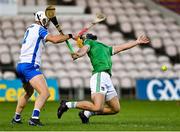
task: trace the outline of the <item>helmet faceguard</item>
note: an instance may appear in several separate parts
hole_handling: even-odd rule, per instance
[[[50,22],[48,18],[46,16],[44,11],[39,11],[34,14],[35,18],[35,22],[36,21],[40,22],[41,25],[46,28],[49,26],[49,22]]]
[[[86,35],[86,39],[88,39],[97,40],[97,36],[90,33],[89,33],[87,34]]]
[[[78,37],[76,42],[78,47],[81,48],[82,48],[84,44],[84,40],[86,39],[97,40],[97,36],[89,33],[85,35],[83,35]]]

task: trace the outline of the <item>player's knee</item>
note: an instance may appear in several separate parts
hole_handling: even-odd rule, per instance
[[[115,108],[117,109],[114,109],[115,114],[119,113],[120,112],[120,108]]]
[[[48,90],[47,91],[43,91],[41,94],[44,98],[48,99],[50,96],[50,94]]]
[[[45,97],[48,99],[50,96],[50,95],[49,91],[45,93]]]
[[[100,106],[95,106],[94,109],[95,112],[102,112],[103,110],[104,109]]]
[[[115,107],[113,111],[114,111],[115,115],[116,114],[120,112],[120,106],[116,106],[118,107]]]

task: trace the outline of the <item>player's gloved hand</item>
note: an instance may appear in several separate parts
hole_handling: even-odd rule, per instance
[[[69,38],[73,38],[73,35],[72,34],[68,34],[69,36]]]
[[[148,44],[150,41],[148,37],[144,35],[142,35],[138,37],[136,41],[138,44]]]
[[[83,41],[79,36],[76,40],[76,45],[80,48],[84,47],[83,46]]]
[[[77,37],[79,37],[74,34],[68,34],[70,39],[71,37],[73,40],[77,40]]]
[[[71,53],[71,58],[72,56],[73,60],[75,60],[79,57],[77,53]]]

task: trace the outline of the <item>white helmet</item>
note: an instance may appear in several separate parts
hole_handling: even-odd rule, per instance
[[[39,21],[40,22],[42,26],[47,27],[49,23],[49,21],[47,17],[46,16],[44,11],[39,11],[34,14],[35,16],[35,21]]]

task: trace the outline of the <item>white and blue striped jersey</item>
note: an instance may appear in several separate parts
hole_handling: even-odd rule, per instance
[[[41,57],[42,51],[45,45],[45,41],[48,34],[47,28],[46,30],[43,26],[37,24],[33,24],[29,26],[26,31],[24,37],[22,44],[20,56],[20,63],[29,63],[36,64],[40,66],[41,62]]]

